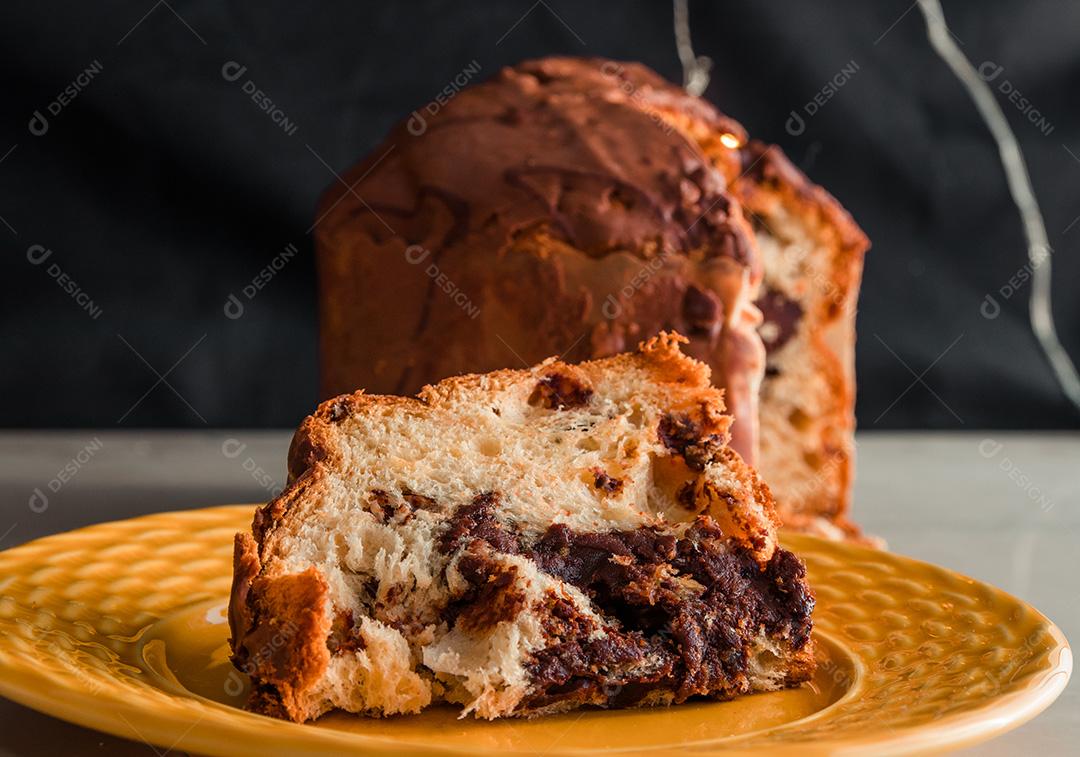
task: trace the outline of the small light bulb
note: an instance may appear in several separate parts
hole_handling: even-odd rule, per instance
[[[734,149],[740,147],[741,143],[739,139],[735,134],[729,133],[722,133],[719,139],[724,146],[730,149]]]

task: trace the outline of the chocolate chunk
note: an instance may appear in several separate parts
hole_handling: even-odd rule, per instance
[[[450,518],[447,530],[443,534],[439,543],[442,552],[448,554],[472,540],[478,540],[486,543],[496,550],[510,554],[516,554],[520,551],[519,536],[496,518],[494,511],[498,501],[498,494],[491,492],[478,494],[468,505],[459,506]]]
[[[381,515],[383,523],[391,521],[396,511],[395,507],[391,500],[390,496],[386,491],[379,489],[372,489],[368,495],[369,511],[375,514]]]
[[[772,353],[784,346],[794,335],[803,314],[801,305],[777,290],[767,289],[755,303],[763,315],[763,322],[759,331],[768,353]]]
[[[456,627],[474,633],[485,631],[502,622],[514,619],[526,604],[526,597],[517,587],[518,569],[513,565],[502,564],[480,554],[470,553],[463,556],[458,563],[458,570],[471,588],[466,597],[456,602],[457,607],[449,609],[451,615],[457,610]]]
[[[624,482],[620,479],[612,477],[600,468],[594,468],[592,471],[594,478],[594,486],[602,491],[613,494],[621,491],[623,487]]]
[[[381,517],[382,522],[387,523],[396,516],[401,516],[406,522],[416,510],[436,511],[441,509],[438,502],[432,498],[414,492],[406,488],[401,491],[401,498],[407,507],[402,507],[400,503],[387,492],[381,489],[372,489],[368,495],[368,511]]]
[[[688,510],[695,512],[699,510],[703,504],[699,502],[696,492],[697,489],[695,481],[687,481],[676,491],[676,501],[683,507]]]
[[[439,505],[436,500],[430,497],[416,493],[408,489],[402,490],[402,497],[412,510],[421,510],[436,511],[440,509]]]
[[[567,375],[553,372],[546,375],[541,378],[529,399],[529,405],[537,405],[550,409],[563,409],[583,406],[588,403],[593,394],[593,390],[574,377]]]
[[[725,438],[719,434],[704,434],[699,424],[685,414],[675,414],[669,413],[662,417],[658,426],[658,438],[664,446],[683,457],[688,467],[696,471],[702,471],[725,446]]]
[[[348,417],[350,414],[350,408],[347,399],[338,399],[331,404],[330,411],[330,421],[337,423]]]
[[[327,640],[327,646],[332,654],[338,654],[356,651],[364,648],[365,644],[354,625],[354,621],[351,613],[347,611],[340,611],[335,616],[332,622],[330,634]]]

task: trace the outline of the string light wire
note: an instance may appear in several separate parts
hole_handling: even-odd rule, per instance
[[[939,0],[917,0],[926,24],[927,35],[932,47],[953,72],[970,96],[996,143],[1012,200],[1020,215],[1025,236],[1031,275],[1031,292],[1029,302],[1029,318],[1032,329],[1064,394],[1080,410],[1080,375],[1059,339],[1053,317],[1051,293],[1052,285],[1051,249],[1043,219],[1018,142],[989,86],[967,59],[951,37]],[[695,55],[692,45],[687,0],[674,0],[674,32],[678,56],[683,69],[684,88],[692,94],[700,96],[708,86],[713,62],[709,57]]]
[[[674,29],[677,51],[683,70],[683,86],[691,95],[698,96],[703,94],[707,87],[710,80],[710,73],[713,63],[709,57],[696,55],[693,50],[691,38],[687,0],[674,0]]]
[[[996,142],[1011,197],[1021,217],[1031,271],[1031,292],[1029,302],[1029,317],[1032,329],[1064,393],[1076,408],[1080,410],[1080,379],[1076,368],[1058,337],[1053,317],[1051,297],[1051,249],[1042,215],[1019,144],[987,82],[978,73],[953,40],[947,26],[939,0],[918,0],[919,8],[925,19],[928,37],[932,47],[950,68],[967,91]]]

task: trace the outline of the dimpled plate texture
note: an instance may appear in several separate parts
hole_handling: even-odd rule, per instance
[[[304,726],[243,712],[248,681],[228,663],[226,607],[231,578],[231,537],[249,525],[254,506],[232,506],[155,515],[95,526],[47,538],[0,553],[0,694],[49,714],[124,737],[195,753],[411,754],[421,751],[451,754],[646,752],[653,754],[758,752],[825,753],[872,751],[879,754],[936,751],[980,742],[1035,717],[1064,689],[1071,671],[1071,652],[1061,632],[1036,610],[999,590],[945,570],[891,554],[792,534],[783,541],[806,561],[818,601],[814,619],[820,665],[815,679],[799,689],[746,697],[730,702],[691,702],[670,708],[611,711],[590,710],[531,720],[480,721],[457,718],[456,708],[437,706],[417,715],[378,720],[336,713]]]

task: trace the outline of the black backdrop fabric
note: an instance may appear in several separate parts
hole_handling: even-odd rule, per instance
[[[3,117],[0,121],[0,237],[3,241],[0,382],[0,426],[292,426],[317,400],[316,297],[310,229],[319,192],[381,139],[395,121],[432,100],[469,65],[483,78],[522,59],[559,53],[641,60],[673,80],[682,77],[673,40],[671,3],[550,0],[504,2],[318,3],[125,0],[108,4],[5,2],[0,33]],[[1058,387],[1027,322],[1028,268],[1022,231],[992,139],[970,99],[929,45],[920,13],[910,0],[882,2],[695,2],[689,8],[696,51],[716,61],[707,97],[759,137],[779,144],[796,163],[843,201],[871,238],[858,319],[859,424],[863,428],[1078,427],[1080,419]],[[952,1],[945,3],[946,18],[966,55],[987,75],[1025,153],[1053,246],[1055,312],[1061,337],[1072,356],[1080,355],[1080,302],[1074,294],[1080,273],[1080,4],[1047,0]]]

